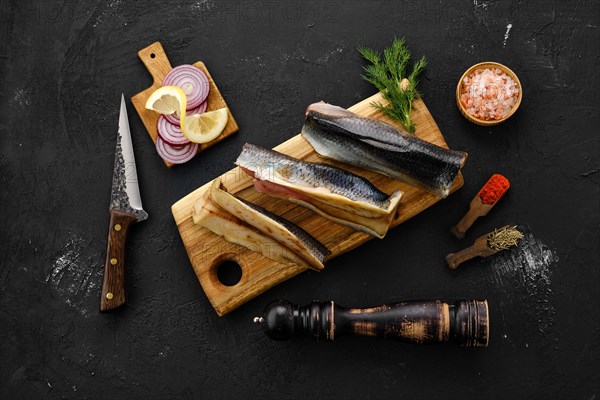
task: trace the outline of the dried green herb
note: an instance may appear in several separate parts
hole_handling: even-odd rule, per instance
[[[370,64],[364,67],[365,72],[362,78],[372,84],[381,92],[383,97],[389,102],[389,106],[384,106],[380,103],[374,101],[371,105],[384,112],[388,116],[401,122],[409,132],[414,133],[415,125],[410,118],[413,100],[419,96],[416,90],[419,75],[427,65],[426,60],[422,57],[412,65],[412,72],[407,74],[412,54],[406,46],[405,40],[395,38],[390,47],[385,49],[382,54],[366,47],[358,47],[358,51]]]
[[[517,245],[519,240],[525,236],[521,232],[517,230],[517,225],[511,227],[507,226],[491,233],[487,237],[487,242],[489,247],[493,250],[497,251],[504,250]]]

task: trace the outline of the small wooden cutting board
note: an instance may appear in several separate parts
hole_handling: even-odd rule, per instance
[[[208,182],[172,205],[172,213],[194,270],[208,298],[219,316],[226,314],[272,287],[308,269],[302,265],[293,267],[278,263],[238,245],[230,243],[206,229],[194,224],[192,218],[193,206],[205,193],[210,186]],[[359,246],[373,238],[366,234],[330,221],[303,207],[259,193],[253,189],[251,178],[236,167],[222,176],[222,181],[228,191],[259,205],[301,226],[327,247],[332,253],[332,258]],[[396,190],[404,191],[398,211],[390,226],[395,227],[438,202],[440,198],[415,187],[377,173],[347,166],[338,165],[368,179],[381,190],[389,194]],[[415,101],[411,117],[417,124],[416,136],[443,147],[448,147],[437,125],[421,99]],[[285,154],[307,161],[331,162],[321,158],[300,134],[273,148]],[[218,267],[225,261],[233,261],[240,265],[242,272],[241,280],[233,286],[227,286],[220,282],[217,276]],[[380,119],[398,125],[369,104],[374,101],[385,103],[379,93],[349,108],[353,112],[362,116]],[[449,192],[453,193],[465,183],[460,172]],[[299,115],[297,121],[291,122],[300,129],[303,122],[303,116]],[[397,247],[397,242],[389,245]],[[327,273],[327,265],[322,273]]]
[[[153,79],[153,84],[148,88],[132,97],[131,100],[154,143],[158,134],[157,129],[158,113],[145,108],[146,102],[152,93],[162,86],[162,82],[167,73],[172,69],[171,65],[160,42],[156,42],[139,51],[138,55],[150,73]],[[198,146],[198,152],[201,152],[219,142],[229,136],[237,132],[239,128],[223,97],[207,69],[204,63],[199,61],[193,65],[204,71],[209,80],[210,88],[207,111],[212,111],[220,108],[227,107],[229,116],[227,124],[220,135],[212,141]],[[165,161],[166,166],[170,167],[175,165]]]

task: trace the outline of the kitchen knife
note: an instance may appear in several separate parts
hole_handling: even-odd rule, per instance
[[[110,208],[109,207],[110,221],[106,257],[100,303],[100,312],[106,312],[126,304],[125,285],[125,247],[126,237],[131,224],[148,219],[148,215],[143,209],[138,184],[137,174],[128,119],[124,96],[122,94],[120,110],[119,124],[116,147]]]

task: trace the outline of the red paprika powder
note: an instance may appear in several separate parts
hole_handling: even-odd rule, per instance
[[[478,195],[484,204],[492,205],[496,203],[504,194],[510,186],[510,184],[507,178],[499,174],[494,174],[487,182],[484,186],[479,192]]]

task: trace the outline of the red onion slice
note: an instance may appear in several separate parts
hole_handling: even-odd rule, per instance
[[[210,88],[209,81],[205,73],[198,68],[192,65],[181,65],[174,68],[164,77],[162,84],[164,86],[178,86],[184,91],[187,97],[187,109],[190,110],[196,108],[207,99]]]
[[[157,126],[157,130],[160,137],[168,144],[175,147],[184,146],[191,142],[184,136],[181,130],[179,125],[175,125],[168,122],[166,117],[164,115],[160,115],[158,119]]]
[[[207,109],[208,105],[207,101],[202,102],[197,108],[190,110],[186,112],[186,116],[204,113]],[[180,119],[177,115],[176,113],[172,114],[165,115],[165,119],[172,124],[179,126],[180,124]]]
[[[171,146],[164,141],[159,135],[156,139],[156,149],[160,157],[164,160],[173,164],[181,164],[186,162],[193,158],[196,154],[198,149],[198,143],[189,143],[188,145],[177,147]]]

